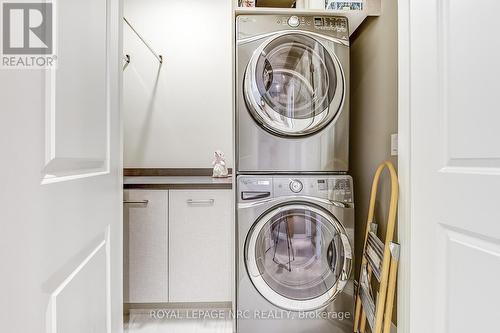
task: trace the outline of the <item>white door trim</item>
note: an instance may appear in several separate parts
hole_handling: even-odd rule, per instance
[[[411,243],[411,176],[410,172],[411,158],[411,112],[410,103],[411,99],[410,92],[410,39],[411,35],[410,20],[410,0],[398,0],[398,142],[398,171],[400,186],[400,193],[398,219],[398,238],[401,245],[400,263],[398,276],[397,307],[398,311],[397,318],[399,332],[410,333],[410,297],[411,283],[410,279]]]

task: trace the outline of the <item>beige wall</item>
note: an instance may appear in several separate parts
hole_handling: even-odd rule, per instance
[[[356,252],[357,264],[356,275],[358,275],[368,209],[371,185],[376,168],[383,160],[390,160],[396,165],[398,159],[390,156],[390,135],[397,132],[397,0],[382,0],[382,16],[375,18],[368,18],[356,32],[352,38],[351,51],[351,151],[350,163],[351,172],[354,179],[356,211]],[[387,218],[390,189],[387,175],[383,176],[377,202],[376,219],[380,226],[382,232],[385,232],[385,223]]]

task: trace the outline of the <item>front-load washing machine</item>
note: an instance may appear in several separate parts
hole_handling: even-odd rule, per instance
[[[322,172],[348,172],[349,118],[349,35],[347,18],[343,17],[303,15],[245,15],[236,17],[236,168],[239,174]]]
[[[237,250],[237,333],[269,332],[278,333],[350,333],[353,329],[354,286],[353,279],[354,213],[351,177],[344,175],[328,176],[240,175],[237,179]]]

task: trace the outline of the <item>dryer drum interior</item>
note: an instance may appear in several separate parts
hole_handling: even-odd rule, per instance
[[[247,68],[245,76],[245,97],[251,113],[255,120],[267,130],[275,134],[294,136],[307,135],[320,130],[326,126],[335,118],[341,107],[343,101],[344,87],[344,79],[342,70],[338,59],[328,51],[320,41],[303,33],[294,32],[272,37],[255,52]]]
[[[265,298],[275,305],[285,309],[305,311],[317,309],[328,305],[343,288],[350,273],[351,250],[344,228],[332,215],[317,208],[304,205],[290,205],[273,210],[257,221],[248,236],[246,247],[246,259],[248,273],[254,285]],[[290,308],[290,300],[294,300],[297,308]]]

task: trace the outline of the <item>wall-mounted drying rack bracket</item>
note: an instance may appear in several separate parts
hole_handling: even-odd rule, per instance
[[[155,57],[159,62],[161,65],[163,62],[163,56],[154,51],[153,49],[137,31],[125,17],[123,17],[123,19],[125,22],[137,36],[150,51]]]
[[[125,62],[122,68],[123,71],[128,67],[131,61],[131,59],[130,55],[126,54],[123,57],[123,61]]]

